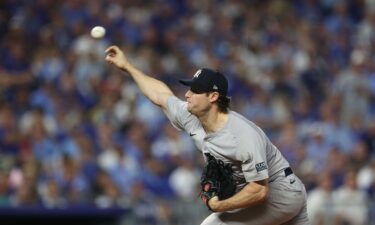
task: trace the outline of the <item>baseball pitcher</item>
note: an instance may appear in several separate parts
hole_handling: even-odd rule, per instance
[[[229,110],[228,82],[224,75],[217,71],[204,68],[197,71],[191,80],[180,80],[182,84],[190,87],[185,95],[186,101],[179,100],[164,83],[149,76],[140,71],[129,62],[122,50],[115,46],[111,46],[106,51],[106,60],[131,76],[144,95],[163,110],[175,128],[189,133],[198,148],[203,154],[206,164],[201,179],[201,199],[213,213],[203,221],[201,225],[279,225],[283,224],[304,225],[309,224],[306,211],[306,192],[303,184],[298,177],[294,174],[287,161],[270,141],[259,127],[236,112]]]

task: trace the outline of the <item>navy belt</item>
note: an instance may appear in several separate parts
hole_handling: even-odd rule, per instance
[[[286,168],[282,170],[281,170],[275,174],[273,174],[273,175],[269,177],[269,183],[273,182],[274,181],[279,177],[286,177],[292,174],[293,174],[293,170],[289,167]]]
[[[284,170],[285,177],[289,176],[289,175],[293,174],[293,170],[289,167],[288,167],[285,169]]]

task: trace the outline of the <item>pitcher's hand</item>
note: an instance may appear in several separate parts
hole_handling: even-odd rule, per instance
[[[119,68],[120,69],[127,71],[130,65],[123,51],[117,46],[111,46],[105,50],[106,55],[105,60],[111,64],[113,64]]]

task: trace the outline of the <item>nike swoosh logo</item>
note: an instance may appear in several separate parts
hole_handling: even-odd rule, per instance
[[[294,179],[292,180],[290,180],[290,184],[291,184],[295,183],[296,180]]]
[[[190,133],[189,134],[191,137],[196,135],[197,134]]]

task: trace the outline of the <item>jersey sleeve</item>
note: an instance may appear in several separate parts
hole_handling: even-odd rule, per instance
[[[243,145],[241,150],[242,154],[241,153],[242,167],[243,175],[247,182],[258,181],[266,179],[269,177],[269,172],[267,163],[266,152],[266,147],[265,143],[259,134],[258,135],[255,131],[248,139],[244,140],[245,144]]]
[[[167,101],[166,114],[172,125],[177,129],[181,131],[182,130],[186,130],[185,127],[186,122],[191,114],[187,111],[187,104],[186,102],[181,100],[174,96],[170,96]]]

